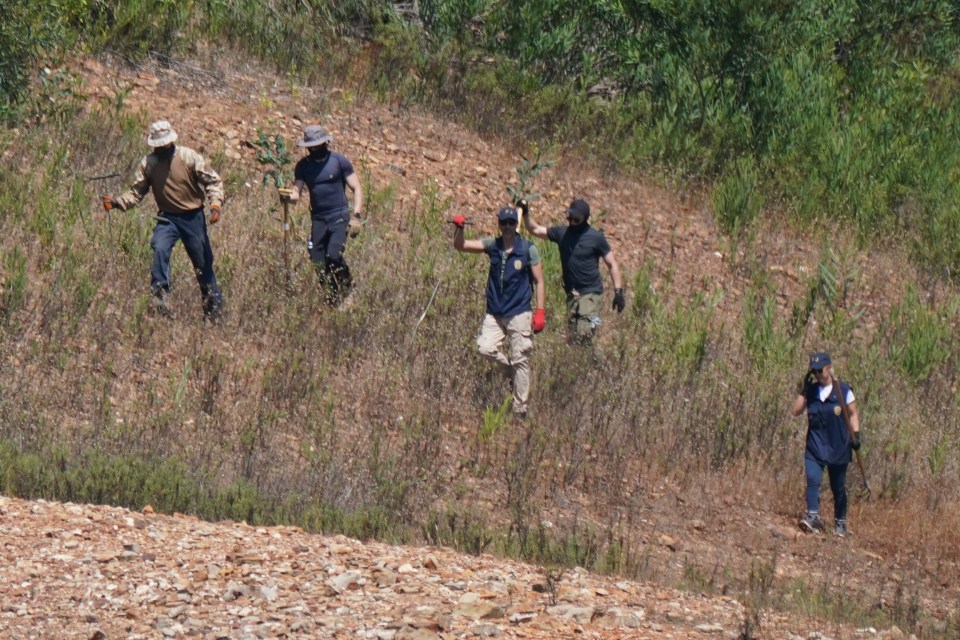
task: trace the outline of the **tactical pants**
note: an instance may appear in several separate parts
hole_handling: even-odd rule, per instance
[[[566,303],[569,338],[572,342],[579,344],[590,344],[598,326],[601,324],[600,313],[602,302],[602,294],[597,293],[579,294],[572,294],[568,293]]]
[[[502,317],[485,314],[477,339],[477,346],[481,354],[496,361],[507,371],[512,371],[513,387],[513,412],[518,413],[526,413],[528,407],[530,379],[529,356],[533,348],[532,331],[532,312],[527,311],[514,316]],[[506,339],[509,343],[509,357],[502,352],[501,347]]]
[[[349,212],[332,216],[312,218],[310,239],[308,245],[310,257],[317,272],[319,281],[325,292],[327,303],[334,305],[339,304],[349,293],[353,283],[350,269],[343,256],[347,237]]]

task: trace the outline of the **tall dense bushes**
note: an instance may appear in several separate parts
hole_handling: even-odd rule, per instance
[[[767,201],[781,202],[803,220],[840,215],[865,239],[905,233],[922,262],[954,277],[960,261],[960,245],[943,235],[958,224],[951,204],[959,195],[951,177],[960,159],[950,141],[957,126],[956,57],[959,41],[956,4],[948,1],[799,3],[692,0],[621,2],[541,0],[459,4],[456,12],[441,0],[421,3],[430,44],[455,42],[466,53],[478,49],[503,56],[546,86],[525,97],[515,116],[522,119],[524,111],[538,110],[542,127],[529,129],[542,136],[584,135],[584,144],[628,166],[659,164],[688,175],[711,178],[730,173],[728,165],[748,157],[761,171],[759,184],[749,186],[763,191]],[[545,111],[542,103],[556,103],[555,85],[566,88],[563,107]],[[606,98],[600,109],[584,107],[591,95]],[[736,214],[718,210],[721,221]]]
[[[663,167],[682,177],[721,181],[722,189],[758,190],[766,203],[780,203],[802,221],[839,215],[863,238],[904,236],[920,262],[954,278],[960,266],[960,212],[950,205],[960,196],[955,175],[960,158],[951,139],[960,124],[956,55],[960,44],[959,6],[949,0],[846,0],[825,4],[817,2],[678,0],[617,1],[609,0],[423,0],[415,4],[377,0],[308,1],[196,0],[192,2],[93,0],[64,0],[43,5],[15,0],[0,9],[0,108],[9,115],[21,97],[38,58],[80,42],[91,52],[108,49],[131,55],[180,51],[203,39],[232,43],[310,79],[344,77],[360,56],[371,56],[371,76],[361,79],[399,103],[419,102],[487,131],[580,146],[622,167]],[[723,229],[740,213],[717,208]],[[751,175],[750,184],[730,184],[735,175]],[[369,48],[354,46],[363,39],[373,43]]]

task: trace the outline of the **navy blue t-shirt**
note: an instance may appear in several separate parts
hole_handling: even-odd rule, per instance
[[[548,228],[547,233],[548,239],[558,244],[560,253],[564,288],[568,294],[575,290],[581,294],[602,293],[603,287],[598,261],[612,251],[603,233],[586,224],[573,226],[556,226]]]
[[[310,154],[296,163],[294,174],[295,181],[303,181],[310,193],[311,212],[313,217],[324,218],[345,215],[349,209],[345,191],[346,179],[355,172],[350,161],[341,154],[331,151],[324,157],[318,158]]]

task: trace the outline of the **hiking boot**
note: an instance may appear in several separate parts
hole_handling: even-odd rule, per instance
[[[220,291],[213,291],[204,296],[203,303],[204,318],[213,322],[217,322],[222,318],[223,312],[223,298]]]
[[[513,416],[516,421],[522,423],[526,421],[527,417],[527,411],[517,411],[519,412],[514,412]]]
[[[169,292],[166,290],[161,288],[153,291],[153,311],[159,316],[168,319],[172,319],[174,315],[173,311],[169,304],[168,298]]]
[[[823,530],[822,523],[817,513],[808,513],[806,517],[800,521],[800,528],[807,533],[821,533]]]
[[[356,302],[356,298],[352,291],[341,299],[337,306],[340,310],[344,311],[348,310],[352,308]]]
[[[848,532],[847,525],[845,519],[840,519],[835,521],[835,526],[834,531],[835,535],[842,538],[847,536]]]

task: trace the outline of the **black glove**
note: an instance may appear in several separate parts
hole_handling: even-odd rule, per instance
[[[528,202],[524,199],[520,199],[515,202],[515,207],[519,207],[522,212],[522,216],[529,216],[529,207]]]
[[[615,291],[614,297],[612,305],[613,309],[617,311],[618,313],[622,313],[625,307],[625,296],[623,288],[616,288]]]
[[[806,396],[813,385],[816,384],[816,380],[812,371],[807,371],[797,385],[797,394],[800,395]]]
[[[855,451],[859,451],[862,444],[862,439],[859,431],[853,434],[851,441],[851,448]]]

